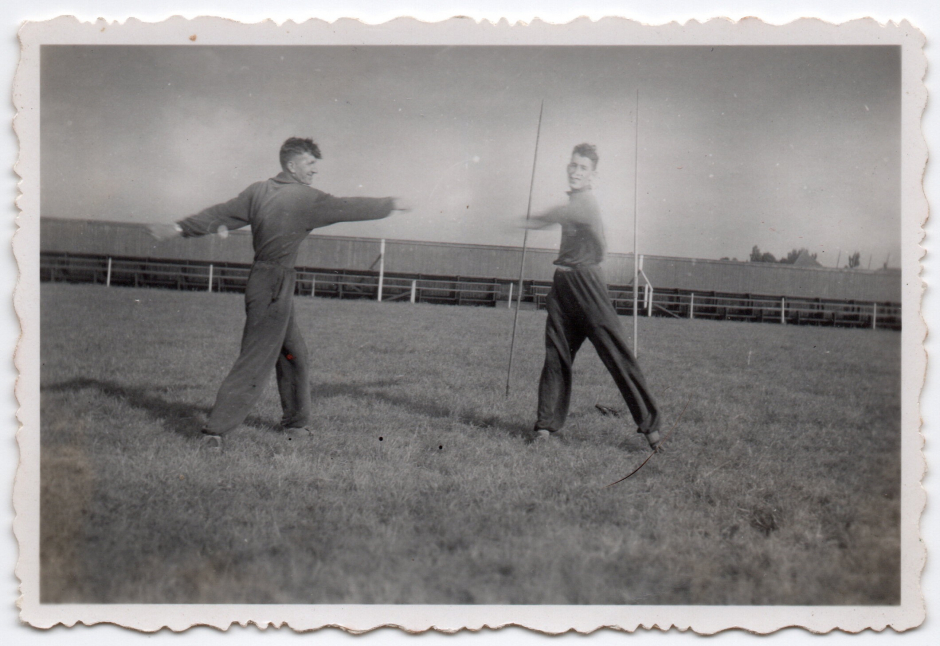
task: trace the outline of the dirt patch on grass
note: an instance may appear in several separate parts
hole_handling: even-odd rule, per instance
[[[86,453],[79,447],[67,445],[43,446],[40,459],[41,479],[40,520],[40,597],[42,603],[57,603],[80,602],[83,598],[86,559],[82,553],[86,547],[86,528],[93,506],[94,470]]]

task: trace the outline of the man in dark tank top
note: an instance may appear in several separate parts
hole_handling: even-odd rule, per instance
[[[545,336],[546,356],[540,380],[537,418],[532,439],[546,439],[562,429],[568,414],[572,384],[572,367],[576,354],[585,339],[589,339],[620,390],[640,433],[644,434],[653,450],[658,450],[661,443],[659,431],[661,416],[655,400],[650,393],[641,370],[624,339],[620,320],[610,301],[601,267],[606,248],[602,221],[597,201],[591,190],[599,159],[594,145],[580,144],[574,148],[567,170],[569,203],[530,219],[528,227],[543,228],[556,224],[561,225],[562,233],[559,255],[554,262],[557,267],[546,305],[548,314]]]

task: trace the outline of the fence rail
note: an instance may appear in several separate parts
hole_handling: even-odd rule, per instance
[[[641,316],[650,316],[850,327],[864,327],[899,330],[901,326],[901,307],[899,303],[805,298],[786,298],[772,295],[742,294],[652,288],[641,289],[637,310]],[[250,270],[250,265],[238,263],[215,263],[43,252],[40,256],[40,279],[54,282],[87,282],[111,285],[244,293]],[[478,306],[511,306],[517,297],[511,280],[481,277],[431,276],[385,272],[382,283],[382,300]],[[297,270],[296,294],[300,296],[379,299],[379,276],[377,271],[322,269],[302,267]],[[522,303],[524,307],[544,308],[551,282],[532,280],[523,283]],[[609,286],[611,301],[619,314],[633,315],[632,286]]]

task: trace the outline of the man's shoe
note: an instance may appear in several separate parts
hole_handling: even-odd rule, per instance
[[[645,435],[650,447],[653,451],[658,453],[663,452],[663,440],[660,435],[658,431],[654,431]]]
[[[568,440],[562,431],[551,431],[547,429],[535,428],[529,434],[528,439],[528,443],[542,446],[562,444],[568,444]]]
[[[545,441],[551,440],[552,434],[549,430],[536,427],[526,433],[525,438],[526,443],[530,444],[547,442]]]
[[[202,435],[202,445],[211,450],[221,452],[222,450],[222,437],[221,435],[209,432],[204,429],[201,431]]]

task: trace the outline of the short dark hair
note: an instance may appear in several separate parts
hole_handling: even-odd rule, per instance
[[[596,169],[599,159],[597,152],[596,146],[588,143],[582,143],[574,147],[571,155],[578,155],[590,159],[593,165],[593,169]]]
[[[281,167],[286,169],[288,162],[295,156],[305,153],[309,153],[317,159],[322,159],[319,147],[312,139],[308,138],[290,137],[281,146],[279,155]]]

